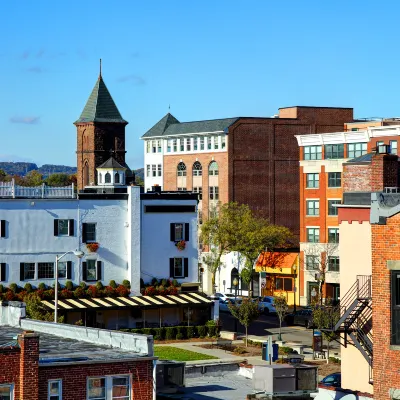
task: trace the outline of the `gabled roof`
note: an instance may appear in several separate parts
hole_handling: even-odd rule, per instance
[[[180,123],[175,117],[169,113],[165,116],[141,137],[144,138],[166,136],[172,136],[184,134],[220,132],[224,131],[239,118],[232,118],[209,120]]]
[[[122,123],[127,124],[128,122],[123,119],[103,80],[101,75],[100,75],[84,108],[79,118],[75,123],[96,122],[105,122]]]
[[[112,157],[109,158],[109,159],[99,166],[96,168],[118,169],[126,169],[125,167],[120,164]]]

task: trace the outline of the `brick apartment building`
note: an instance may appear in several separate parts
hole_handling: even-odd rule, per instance
[[[2,322],[0,329],[0,398],[14,400],[65,400],[102,399],[106,400],[117,399],[131,400],[136,399],[151,400],[155,398],[154,374],[153,339],[149,336],[128,334],[62,324],[56,324],[25,319],[12,321],[6,319],[15,311],[7,309],[15,307],[11,303],[1,304],[0,316]],[[34,327],[35,331],[21,328],[20,325]]]
[[[143,135],[145,159],[145,187],[147,191],[155,184],[160,185],[165,190],[185,190],[199,192],[202,198],[201,205],[203,219],[213,212],[218,201],[222,203],[233,201],[246,204],[275,224],[283,225],[291,229],[295,235],[299,236],[299,190],[298,151],[294,135],[302,133],[313,134],[343,130],[344,123],[353,121],[353,110],[349,108],[307,107],[290,107],[279,109],[279,114],[271,118],[248,118],[244,117],[181,123],[169,113]]]
[[[300,244],[301,264],[299,274],[300,298],[301,304],[305,305],[310,303],[322,283],[322,297],[338,300],[340,296],[340,283],[339,230],[338,207],[349,188],[345,185],[351,185],[351,191],[363,191],[363,185],[370,183],[371,176],[371,157],[362,158],[378,146],[384,143],[390,146],[390,152],[397,155],[400,130],[400,125],[391,125],[391,121],[381,121],[379,126],[374,126],[360,131],[356,123],[348,124],[354,127],[345,132],[329,133],[318,135],[296,135],[300,149]],[[386,174],[379,177],[384,186],[391,186],[389,181],[383,182],[382,179],[388,179]],[[364,179],[357,179],[358,172],[364,174]],[[347,174],[348,179],[344,180],[343,174]],[[376,190],[370,187],[367,191]],[[355,178],[350,180],[351,175]]]

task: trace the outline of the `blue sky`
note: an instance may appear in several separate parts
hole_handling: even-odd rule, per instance
[[[400,116],[398,101],[400,65],[398,18],[400,3],[393,1],[382,2],[337,0],[300,1],[170,0],[158,1],[23,0],[0,2],[0,33],[2,39],[0,49],[0,115],[1,161],[32,161],[39,165],[50,163],[76,166],[76,135],[73,123],[79,116],[98,76],[99,58],[103,58],[103,77],[122,115],[129,123],[126,130],[127,144],[127,161],[131,168],[143,167],[143,147],[139,137],[166,114],[170,105],[172,114],[181,121],[247,116],[272,116],[281,106],[303,105],[354,107],[356,117],[383,117]]]

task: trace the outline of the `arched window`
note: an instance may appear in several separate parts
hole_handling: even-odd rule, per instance
[[[181,162],[180,162],[177,167],[177,175],[180,176],[186,176],[186,167],[185,163]]]
[[[196,161],[193,165],[193,176],[202,176],[202,166],[200,162]]]
[[[216,161],[212,161],[209,165],[209,175],[213,175],[215,176],[219,175],[218,165]]]
[[[99,176],[99,183],[102,183],[102,175],[100,172],[98,176]]]
[[[240,283],[239,277],[239,273],[237,268],[232,268],[231,273],[231,288],[232,290],[239,289],[239,281]],[[236,277],[237,282],[237,286],[234,285],[234,281]]]
[[[84,165],[83,172],[83,184],[84,186],[88,186],[89,184],[89,168],[87,160]]]
[[[109,172],[108,171],[105,175],[105,183],[111,183],[111,176]]]
[[[114,176],[114,183],[120,183],[120,176],[118,172],[116,172]]]

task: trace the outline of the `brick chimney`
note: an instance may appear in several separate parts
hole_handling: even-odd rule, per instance
[[[31,331],[24,331],[22,334],[18,335],[18,343],[21,350],[20,357],[20,400],[39,400],[39,384],[38,380],[39,376],[39,372],[38,368],[39,364],[39,335]]]
[[[378,192],[382,191],[386,187],[398,187],[398,175],[399,165],[398,156],[393,154],[382,153],[378,153],[374,154],[371,160],[371,192]]]

